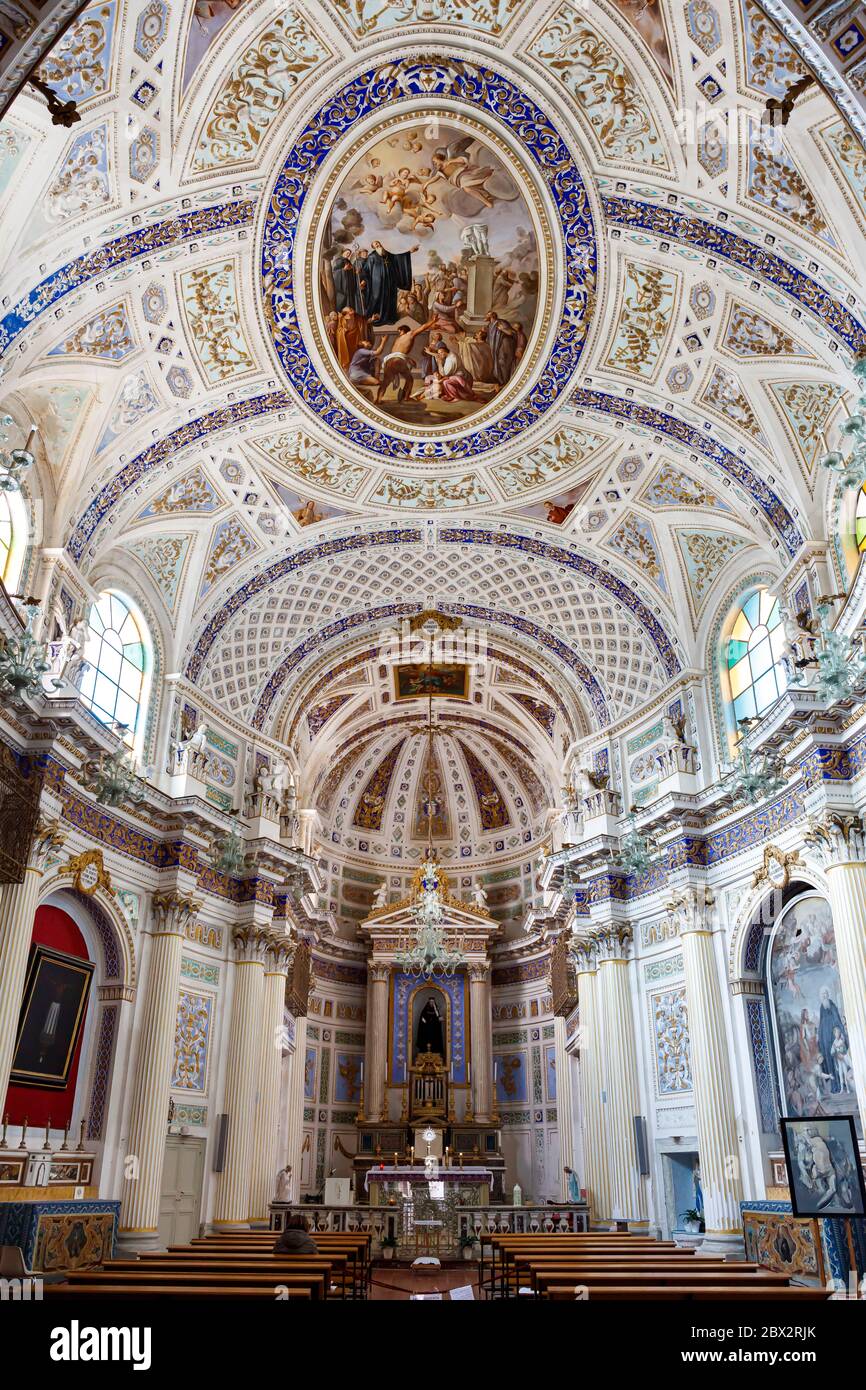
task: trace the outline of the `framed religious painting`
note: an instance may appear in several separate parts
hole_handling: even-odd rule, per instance
[[[866,1196],[853,1116],[828,1118],[789,1117],[780,1119],[793,1213],[800,1217],[862,1217],[866,1212]]]
[[[469,691],[469,667],[464,664],[427,664],[419,663],[396,666],[394,671],[395,689],[395,700],[399,701],[431,696],[467,699]]]
[[[33,945],[31,952],[19,1022],[10,1080],[13,1084],[52,1089],[65,1088],[85,1017],[94,966],[87,960],[63,954],[40,945]]]

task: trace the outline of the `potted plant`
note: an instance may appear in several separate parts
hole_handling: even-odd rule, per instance
[[[696,1208],[686,1210],[679,1215],[683,1223],[683,1228],[686,1233],[693,1234],[697,1234],[701,1232],[702,1226],[702,1217],[700,1212]]]
[[[386,1234],[381,1241],[381,1252],[384,1259],[389,1260],[393,1259],[395,1250],[397,1243],[396,1238],[390,1234]]]
[[[476,1253],[477,1239],[474,1233],[465,1233],[460,1238],[460,1244],[462,1251],[464,1260],[468,1261],[477,1257]]]

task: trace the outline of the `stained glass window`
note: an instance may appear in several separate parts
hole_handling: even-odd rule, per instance
[[[106,723],[116,722],[128,726],[128,740],[133,743],[142,710],[145,682],[150,666],[150,647],[144,625],[134,614],[128,602],[115,592],[102,593],[88,614],[89,635],[84,654],[88,666],[81,683],[82,697],[99,719]]]
[[[787,683],[781,657],[786,647],[779,602],[765,587],[756,590],[743,602],[731,628],[727,648],[727,664],[734,718],[738,720],[757,716],[767,710],[785,690]]]
[[[857,499],[855,522],[855,537],[858,551],[866,551],[866,484],[860,489]]]

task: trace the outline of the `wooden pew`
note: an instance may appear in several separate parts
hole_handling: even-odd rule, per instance
[[[220,1286],[208,1285],[202,1286],[171,1283],[139,1283],[108,1288],[101,1284],[54,1284],[45,1286],[45,1292],[52,1298],[142,1299],[161,1298],[225,1299],[234,1301],[249,1299],[267,1299],[277,1302],[272,1288],[261,1289],[244,1284]],[[311,1300],[310,1289],[290,1289],[285,1296],[285,1301]]]
[[[790,1302],[824,1301],[830,1296],[824,1288],[808,1288],[788,1285],[784,1287],[770,1286],[755,1287],[748,1285],[671,1285],[648,1288],[625,1284],[613,1286],[589,1286],[587,1301],[633,1300],[708,1301],[728,1301],[726,1300]],[[577,1298],[575,1285],[549,1288],[546,1297],[553,1301],[584,1301]]]
[[[138,1261],[112,1261],[104,1267],[113,1272],[154,1273],[171,1274],[175,1272],[234,1274],[240,1283],[247,1275],[266,1274],[275,1282],[281,1273],[323,1273],[334,1288],[344,1297],[346,1288],[346,1257],[330,1256],[292,1256],[265,1254],[261,1256],[237,1257],[209,1256],[196,1252],[177,1251],[163,1254],[149,1252]]]
[[[115,1288],[160,1286],[168,1282],[179,1286],[214,1287],[236,1286],[240,1281],[235,1273],[181,1270],[144,1272],[102,1270],[96,1271],[69,1272],[67,1282],[71,1285],[100,1285],[108,1294]],[[328,1295],[328,1277],[322,1272],[300,1274],[281,1272],[245,1274],[242,1281],[245,1287],[269,1289],[276,1298],[276,1289],[306,1289],[313,1300],[325,1299]]]

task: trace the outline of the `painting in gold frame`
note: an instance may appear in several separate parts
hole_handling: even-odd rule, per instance
[[[394,672],[395,702],[428,697],[455,698],[465,700],[469,699],[469,667],[465,664],[438,664],[432,665],[420,663],[395,666]]]

